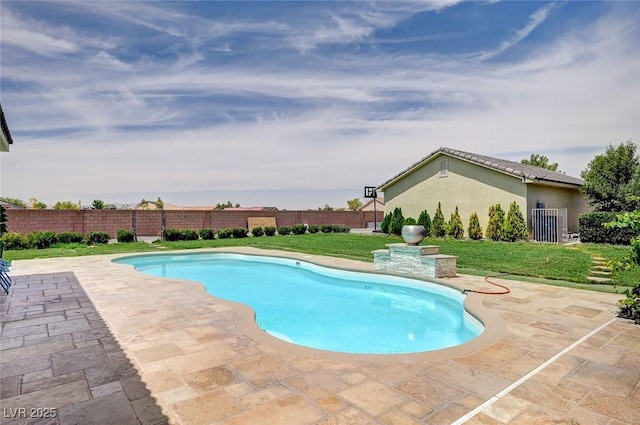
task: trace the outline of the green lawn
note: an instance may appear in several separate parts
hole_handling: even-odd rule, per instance
[[[612,285],[591,285],[587,280],[593,255],[599,255],[609,260],[624,256],[629,248],[608,245],[586,244],[570,246],[524,242],[516,243],[443,239],[425,239],[424,244],[441,245],[441,253],[458,256],[457,266],[460,273],[483,275],[510,273],[526,280],[600,290],[613,290]],[[224,239],[172,242],[113,244],[90,247],[80,244],[73,244],[40,250],[5,251],[5,259],[9,260],[141,252],[233,246],[252,246],[257,248],[285,250],[352,259],[371,262],[373,250],[385,248],[385,244],[402,242],[401,238],[386,235],[338,234],[314,234],[234,239]],[[640,266],[629,271],[615,274],[615,284],[627,286],[640,281]]]

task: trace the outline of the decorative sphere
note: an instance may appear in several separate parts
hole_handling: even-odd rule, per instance
[[[424,238],[426,233],[425,228],[421,225],[406,225],[402,227],[402,236],[405,242],[409,245],[418,245]]]

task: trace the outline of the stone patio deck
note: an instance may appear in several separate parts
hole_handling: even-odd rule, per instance
[[[0,350],[1,400],[0,423],[7,424],[334,424],[540,424],[630,425],[640,423],[640,326],[615,318],[617,295],[503,280],[513,291],[507,295],[469,295],[497,318],[495,338],[463,349],[424,355],[367,356],[333,354],[293,346],[262,333],[252,320],[248,308],[210,297],[198,283],[155,278],[137,273],[131,267],[110,263],[115,256],[86,257],[15,261],[10,272],[15,281],[8,296],[0,296]],[[316,263],[370,271],[373,264],[292,253],[277,253],[246,248],[223,251],[287,255]],[[480,277],[462,276],[442,281],[462,288],[489,288]]]

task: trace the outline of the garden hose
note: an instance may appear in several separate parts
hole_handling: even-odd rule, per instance
[[[514,272],[506,272],[487,276],[484,279],[487,283],[503,288],[503,291],[494,292],[469,289],[464,289],[463,294],[469,293],[469,292],[488,295],[501,295],[508,294],[512,291],[507,286],[503,285],[492,280],[492,279],[504,276],[510,275],[514,275]],[[532,267],[518,271],[522,272],[535,269]],[[549,257],[544,258],[548,264],[549,262]]]

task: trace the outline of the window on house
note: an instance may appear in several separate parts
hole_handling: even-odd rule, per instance
[[[448,159],[444,159],[440,160],[440,177],[446,177],[448,174]]]

